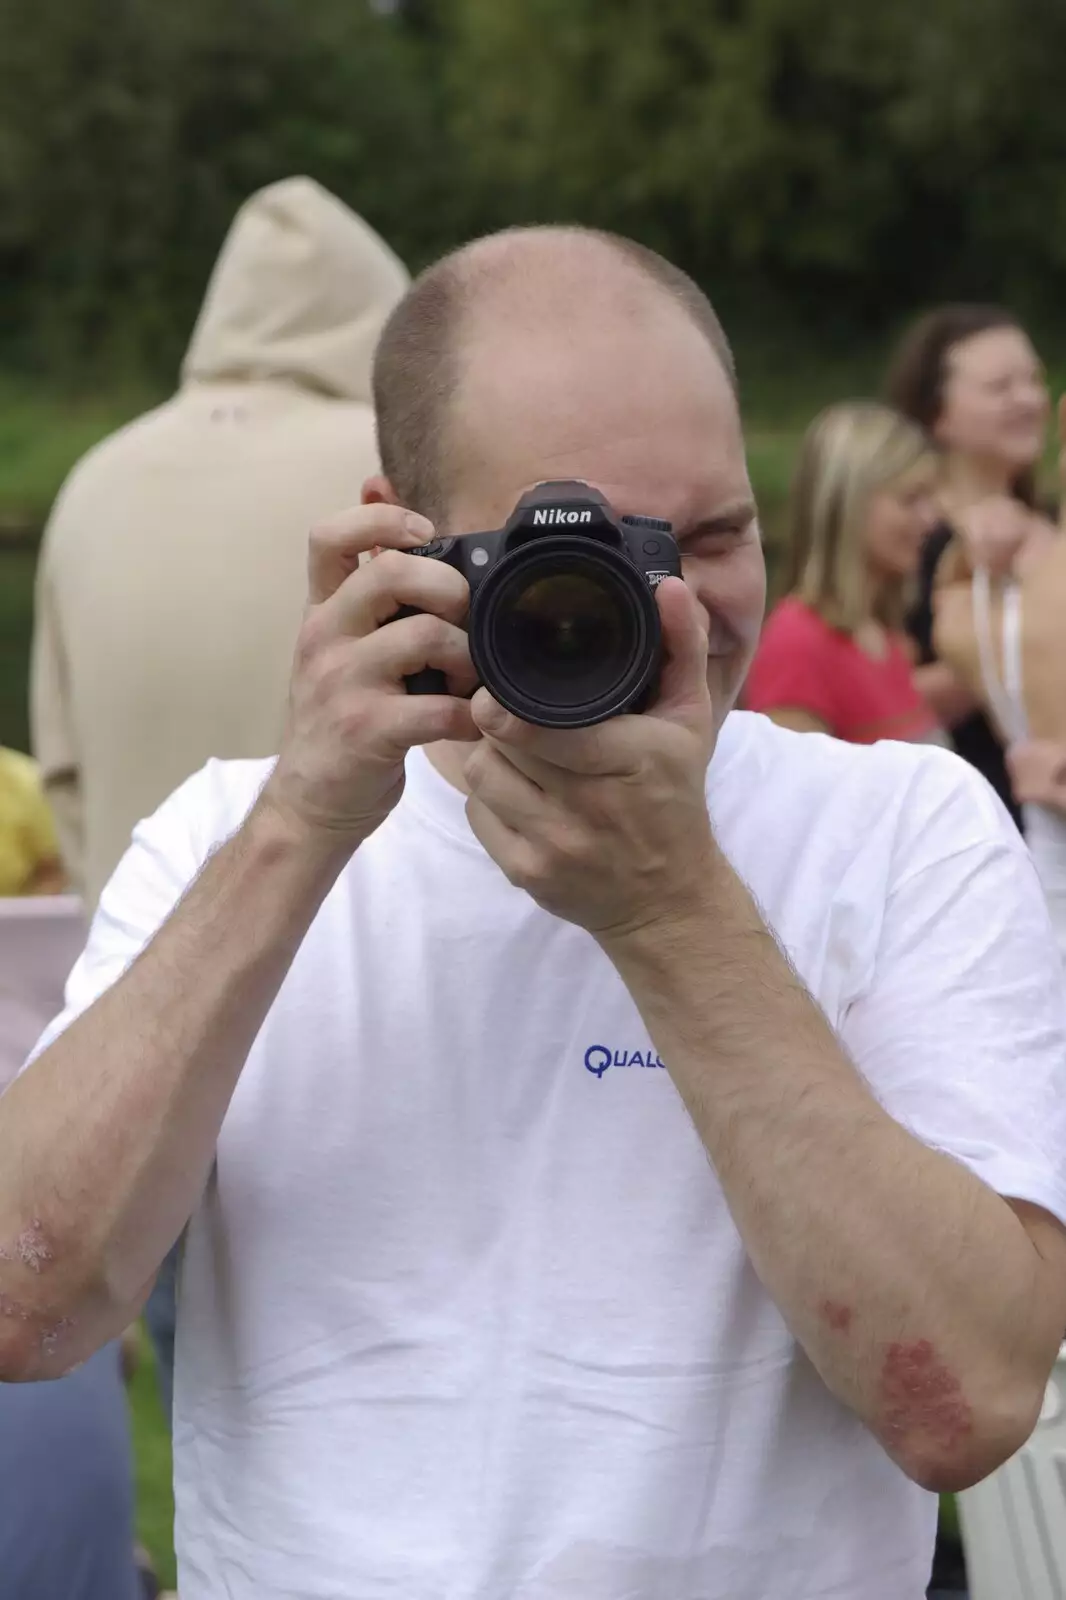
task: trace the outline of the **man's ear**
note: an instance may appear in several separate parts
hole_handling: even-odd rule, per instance
[[[388,478],[382,474],[376,474],[366,480],[362,488],[361,503],[365,505],[376,504],[400,505],[401,503]]]
[[[380,504],[399,505],[400,501],[387,477],[382,474],[375,474],[364,481],[361,494],[361,504],[366,505]],[[375,558],[380,552],[380,546],[368,551],[359,557],[359,565]]]

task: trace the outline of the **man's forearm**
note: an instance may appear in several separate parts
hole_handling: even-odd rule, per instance
[[[711,903],[678,922],[630,935],[606,948],[639,1008],[701,1135],[755,1269],[829,1388],[867,1423],[910,1476],[938,1488],[979,1476],[1019,1442],[1011,1374],[1029,1377],[1047,1339],[1037,1314],[1040,1259],[1012,1208],[957,1163],[917,1142],[878,1105],[763,923],[746,890],[725,862],[720,860]]]
[[[346,852],[297,836],[262,802],[239,832],[213,857],[179,907],[123,978],[38,1059],[0,1101],[0,1377],[31,1378],[62,1373],[122,1328],[199,1200],[213,1160],[217,1136],[249,1049],[316,912],[343,864]]]

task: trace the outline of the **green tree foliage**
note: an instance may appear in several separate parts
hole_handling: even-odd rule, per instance
[[[253,188],[296,172],[312,173],[378,226],[407,259],[425,260],[451,227],[435,105],[417,49],[395,25],[356,0],[79,0],[0,0],[0,272],[3,276],[8,343],[24,329],[32,351],[79,365],[102,349],[172,371],[219,243],[237,205]]]
[[[629,232],[670,253],[729,300],[851,330],[948,293],[1014,298],[1024,310],[1055,308],[1066,255],[1066,132],[1058,86],[1066,51],[1065,0],[899,0],[873,5],[826,0],[404,0],[398,9],[355,0],[0,0],[0,343],[8,356],[83,367],[102,357],[171,374],[214,255],[235,208],[254,187],[291,172],[308,171],[365,214],[415,267],[473,230],[521,220],[579,219]]]
[[[839,0],[616,0],[453,0],[450,63],[456,121],[487,209],[518,215],[566,215],[621,228],[669,251],[706,279],[752,282],[757,294],[784,293],[803,306],[861,319],[943,294],[1051,291],[1066,242],[1066,127],[1059,112],[1061,65],[1066,58],[1066,9],[1061,0],[894,0],[887,5],[841,4]]]

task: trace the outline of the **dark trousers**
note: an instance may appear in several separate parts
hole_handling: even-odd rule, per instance
[[[144,1318],[153,1347],[161,1401],[168,1428],[172,1421],[175,1326],[176,1320],[176,1286],[181,1247],[180,1240],[164,1260],[144,1310]]]

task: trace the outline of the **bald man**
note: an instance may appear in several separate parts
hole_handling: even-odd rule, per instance
[[[106,892],[62,1015],[0,1107],[0,1377],[24,1380],[63,1372],[128,1323],[171,1242],[188,1225],[180,1302],[174,1439],[181,1597],[202,1600],[918,1600],[928,1579],[938,1491],[970,1485],[1020,1447],[1034,1425],[1066,1317],[1066,1002],[1040,894],[1020,841],[984,784],[949,753],[922,746],[850,747],[731,711],[761,624],[765,578],[727,341],[701,291],[664,261],[610,236],[549,228],[483,240],[428,270],[392,316],[378,351],[374,385],[384,474],[366,483],[362,506],[315,530],[287,732],[276,764],[212,764],[145,822]],[[656,590],[665,651],[657,698],[646,712],[564,732],[521,723],[475,683],[465,626],[470,591],[456,569],[408,556],[436,531],[459,536],[497,528],[533,484],[584,479],[621,514],[668,518],[681,545],[683,573]],[[403,679],[428,667],[446,674],[444,693],[407,695]]]

